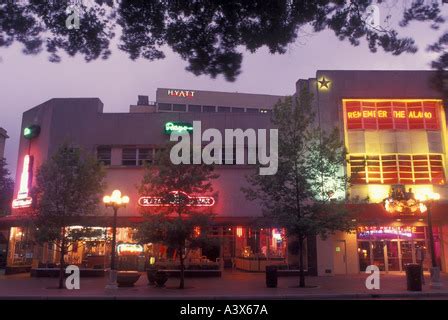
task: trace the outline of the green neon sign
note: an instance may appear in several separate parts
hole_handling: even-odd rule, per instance
[[[32,139],[38,136],[40,132],[40,126],[36,125],[32,125],[28,127],[25,127],[23,131],[23,135],[25,139]]]
[[[193,125],[189,123],[177,122],[170,121],[170,122],[165,123],[164,130],[165,134],[170,134],[173,132],[179,134],[188,133],[193,131]]]

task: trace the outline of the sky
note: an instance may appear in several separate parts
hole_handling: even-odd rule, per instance
[[[99,60],[88,63],[80,56],[72,58],[64,56],[61,63],[52,63],[48,61],[48,55],[45,51],[36,56],[23,55],[21,51],[22,47],[15,44],[8,48],[0,48],[0,126],[6,129],[10,138],[6,143],[5,156],[11,172],[15,175],[22,113],[27,110],[49,99],[59,97],[99,97],[104,104],[104,112],[128,112],[129,105],[137,103],[137,95],[149,95],[150,100],[155,100],[155,92],[158,87],[182,88],[189,89],[286,95],[294,93],[296,80],[314,77],[317,70],[430,70],[430,63],[436,56],[425,50],[427,45],[437,39],[439,34],[420,22],[400,30],[402,35],[412,36],[420,47],[418,53],[395,56],[381,52],[371,53],[365,44],[355,47],[346,42],[339,41],[330,30],[315,34],[308,34],[289,46],[287,53],[280,55],[272,55],[264,48],[253,54],[245,52],[242,67],[242,73],[235,82],[227,82],[221,75],[215,79],[205,76],[196,76],[184,70],[188,64],[167,48],[166,59],[152,62],[142,59],[133,61],[116,48],[116,43],[111,45],[113,52],[109,60]]]

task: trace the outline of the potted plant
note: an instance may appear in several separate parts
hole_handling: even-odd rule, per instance
[[[136,271],[119,271],[117,274],[117,282],[119,287],[133,287],[140,277],[140,273]]]
[[[157,287],[163,287],[168,279],[168,276],[166,272],[164,271],[158,270],[155,274],[155,280]]]

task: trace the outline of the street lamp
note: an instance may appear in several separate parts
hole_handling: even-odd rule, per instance
[[[119,190],[114,190],[111,196],[104,196],[103,201],[106,207],[112,207],[114,211],[113,224],[113,228],[111,257],[110,272],[109,283],[106,287],[106,289],[117,289],[117,273],[115,264],[116,246],[116,235],[117,217],[117,213],[119,208],[124,207],[129,203],[129,196],[123,196]]]
[[[431,263],[432,267],[430,268],[431,280],[430,284],[431,288],[441,288],[440,275],[440,270],[437,264],[435,250],[435,246],[434,241],[432,224],[431,207],[434,202],[440,200],[440,194],[432,192],[424,195],[418,195],[417,198],[420,202],[424,204],[421,208],[421,213],[427,211],[427,215],[428,233],[430,245]]]

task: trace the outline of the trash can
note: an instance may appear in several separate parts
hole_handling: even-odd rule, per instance
[[[275,266],[266,266],[266,286],[269,288],[276,288],[277,286],[277,277],[278,279],[277,271],[277,267]]]
[[[406,271],[407,285],[407,290],[410,291],[422,291],[422,276],[421,271],[422,273],[421,266],[418,264],[406,264],[405,267]]]

